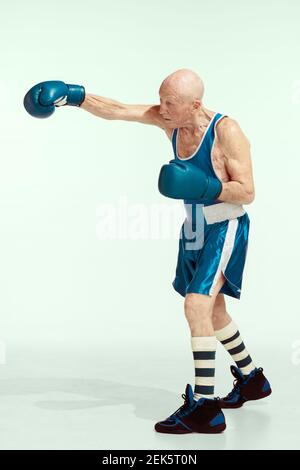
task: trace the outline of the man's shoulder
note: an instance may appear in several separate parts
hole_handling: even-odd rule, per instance
[[[216,129],[217,129],[217,133],[225,132],[229,130],[234,128],[239,127],[239,125],[237,121],[233,118],[225,114],[223,114],[222,118],[218,121]]]
[[[238,138],[242,137],[247,139],[248,140],[243,132],[239,123],[237,120],[229,116],[225,115],[218,123],[217,128],[216,126],[216,131],[218,139],[222,141],[232,138]]]

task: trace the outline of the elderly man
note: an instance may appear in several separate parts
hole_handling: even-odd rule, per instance
[[[171,141],[175,158],[162,168],[159,179],[159,190],[166,196],[184,200],[187,215],[181,230],[176,274],[173,284],[176,291],[185,298],[184,309],[191,333],[191,341],[195,370],[195,382],[194,389],[188,383],[183,396],[184,404],[166,419],[155,424],[155,431],[166,433],[220,433],[226,428],[225,418],[221,408],[238,408],[247,401],[261,399],[271,394],[271,387],[261,368],[256,368],[235,324],[226,309],[224,294],[240,299],[243,273],[248,244],[249,218],[243,206],[254,201],[254,187],[249,142],[236,121],[228,116],[206,108],[203,103],[204,86],[200,77],[193,70],[181,69],[168,76],[162,83],[159,90],[160,104],[148,105],[128,105],[105,97],[85,93],[85,89],[78,85],[69,85],[59,81],[42,82],[29,90],[24,99],[24,106],[30,114],[36,117],[49,117],[56,107],[66,105],[77,106],[103,119],[132,121],[157,126],[163,130]],[[217,341],[221,342],[232,357],[236,365],[230,368],[235,379],[233,390],[223,399],[214,397],[215,359]]]

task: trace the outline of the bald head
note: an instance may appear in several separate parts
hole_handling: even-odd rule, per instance
[[[204,93],[204,85],[202,79],[193,71],[189,69],[179,69],[166,77],[162,83],[160,88],[160,92],[168,92],[175,93],[178,99],[184,102],[192,103],[196,99],[201,101]]]

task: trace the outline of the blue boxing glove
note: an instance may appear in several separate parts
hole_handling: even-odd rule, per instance
[[[222,182],[216,178],[206,175],[202,170],[191,163],[172,159],[169,163],[162,166],[159,177],[158,186],[160,193],[167,197],[178,199],[190,199],[207,201],[216,199],[222,191]]]
[[[55,106],[61,106],[65,105],[78,106],[85,100],[85,90],[83,86],[67,84],[61,81],[46,81],[38,84],[31,88],[24,97],[24,106],[27,112],[31,115],[38,118],[46,118],[52,115],[55,109]]]

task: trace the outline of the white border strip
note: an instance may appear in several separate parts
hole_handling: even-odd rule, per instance
[[[216,273],[211,287],[208,295],[212,295],[215,286],[219,278],[220,273],[223,271],[225,277],[225,271],[233,250],[238,223],[239,223],[238,219],[233,219],[228,222],[228,226],[226,235],[219,264],[218,268]]]

